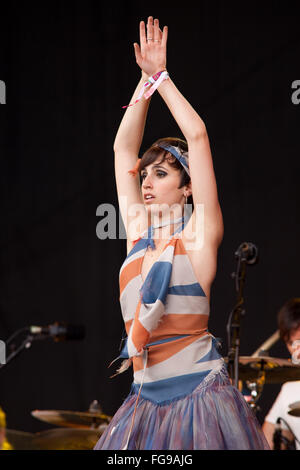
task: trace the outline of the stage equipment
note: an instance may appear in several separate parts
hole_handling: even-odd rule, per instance
[[[98,429],[65,428],[64,428],[57,428],[45,431],[36,434],[33,439],[33,446],[39,450],[92,450],[102,434],[102,431]]]
[[[246,267],[248,265],[253,265],[257,263],[258,259],[258,249],[253,243],[247,242],[243,242],[238,248],[235,253],[235,256],[237,260],[237,266],[236,271],[232,274],[232,278],[235,279],[235,289],[237,293],[237,297],[236,304],[233,310],[231,311],[227,325],[228,351],[228,371],[234,385],[238,388],[239,374],[239,360],[240,338],[240,333],[241,317],[245,315],[243,291],[245,281]]]
[[[5,367],[13,359],[19,355],[22,351],[31,347],[33,341],[51,338],[56,342],[60,341],[77,340],[82,340],[85,336],[85,327],[82,325],[73,325],[62,322],[54,322],[54,323],[44,327],[38,326],[32,326],[21,328],[11,335],[5,342],[6,346],[6,350],[9,354],[5,364],[0,364],[0,368]],[[17,337],[20,344],[16,344]]]
[[[100,429],[104,430],[112,418],[102,412],[101,408],[96,409],[91,407],[93,405],[94,407],[96,401],[94,401],[90,407],[88,411],[84,412],[76,411],[54,410],[33,410],[31,413],[32,416],[40,420],[51,424],[57,426],[77,428],[86,429]]]

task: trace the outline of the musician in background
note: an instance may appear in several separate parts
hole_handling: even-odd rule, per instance
[[[278,431],[281,429],[282,436],[286,437],[291,442],[295,441],[296,449],[300,451],[300,416],[293,416],[288,413],[290,405],[296,402],[300,402],[300,380],[287,382],[282,385],[281,390],[271,408],[265,418],[263,426],[263,430],[271,448],[274,449],[274,441],[276,446]],[[300,346],[293,342],[300,339],[300,298],[292,298],[284,304],[278,313],[277,321],[281,340],[283,340],[292,357],[293,362],[300,361]],[[283,444],[279,448],[284,449],[286,448]]]

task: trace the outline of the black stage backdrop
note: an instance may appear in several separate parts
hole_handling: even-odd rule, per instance
[[[226,323],[237,298],[231,273],[236,269],[235,250],[244,241],[255,243],[259,250],[259,264],[247,268],[244,293],[246,314],[241,327],[241,355],[249,355],[277,329],[276,312],[286,300],[299,294],[299,249],[300,229],[298,221],[299,151],[300,109],[292,89],[293,81],[300,80],[299,59],[299,14],[292,5],[282,6],[283,2],[243,2],[243,10],[238,3],[208,1],[153,4],[144,6],[141,2],[103,3],[84,0],[75,2],[10,3],[1,7],[0,79],[6,84],[6,104],[0,107],[1,193],[1,229],[0,338],[4,341],[18,329],[31,325],[47,325],[55,320],[86,325],[86,338],[82,341],[57,343],[50,339],[37,342],[0,370],[0,405],[6,411],[8,428],[33,432],[51,428],[31,416],[31,411],[51,409],[85,411],[94,399],[99,401],[105,413],[113,415],[128,393],[131,381],[131,371],[111,379],[115,366],[108,370],[108,364],[117,356],[123,328],[119,303],[118,272],[126,254],[125,239],[98,239],[95,229],[101,218],[96,215],[97,208],[104,203],[112,204],[118,213],[113,161],[113,140],[124,112],[121,106],[127,104],[141,74],[134,58],[133,42],[138,40],[139,21],[151,14],[169,27],[168,70],[175,83],[204,119],[209,133],[225,226],[225,236],[219,252],[217,276],[212,289],[210,329],[214,335],[223,339],[223,350],[227,352]],[[157,137],[181,135],[176,124],[157,92],[152,99],[142,150],[146,149]],[[261,423],[280,389],[280,384],[267,384],[262,393],[258,417]],[[280,341],[270,351],[275,357],[289,357]]]

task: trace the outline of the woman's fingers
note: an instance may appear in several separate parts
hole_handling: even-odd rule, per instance
[[[159,20],[155,18],[153,22],[153,16],[149,16],[147,21],[147,25],[145,25],[144,21],[140,21],[140,45],[142,53],[144,48],[147,44],[161,43],[164,38],[164,45],[166,45],[167,39],[167,27],[164,27],[163,32],[159,27]]]
[[[144,21],[141,21],[140,24],[140,44],[142,49],[142,51],[147,42],[146,37],[145,25]]]
[[[161,38],[159,26],[159,21],[160,20],[156,19],[154,21],[154,42],[156,43],[161,41]]]
[[[166,26],[164,26],[162,34],[161,43],[162,46],[166,47],[167,43],[168,31],[168,27]]]
[[[150,42],[154,40],[154,33],[153,18],[151,15],[149,18],[148,16],[147,31],[147,42]]]
[[[165,25],[162,32],[159,26],[159,21],[156,17],[153,21],[153,16],[148,16],[147,25],[144,21],[140,21],[139,28],[140,26],[140,44],[134,43],[135,58],[137,63],[145,74],[150,75],[154,73],[160,67],[166,67],[166,46],[168,33],[168,29]]]
[[[141,58],[141,51],[139,45],[136,43],[134,43],[133,46],[134,46],[134,50],[136,59],[136,62],[139,64],[141,60],[142,56]]]

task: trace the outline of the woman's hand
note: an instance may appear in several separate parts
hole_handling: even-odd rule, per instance
[[[164,26],[163,31],[160,30],[159,25],[159,20],[155,19],[153,23],[153,17],[148,17],[147,30],[147,36],[146,34],[144,21],[140,21],[140,46],[136,43],[134,43],[134,47],[136,60],[142,71],[142,76],[151,76],[158,72],[166,69],[166,50],[168,31],[167,26]]]

